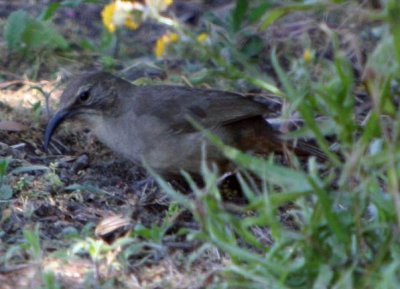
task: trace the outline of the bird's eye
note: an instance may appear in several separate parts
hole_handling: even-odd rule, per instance
[[[81,94],[80,92],[79,99],[81,102],[85,102],[89,100],[90,96],[90,94],[88,90],[85,91],[84,90]]]

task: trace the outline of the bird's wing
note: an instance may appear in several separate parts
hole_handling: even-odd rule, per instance
[[[240,95],[235,93],[213,90],[194,89],[176,86],[145,86],[141,87],[137,87],[138,92],[133,97],[139,96],[142,99],[139,101],[140,105],[134,108],[136,114],[147,114],[157,116],[175,132],[190,132],[195,130],[189,120],[189,117],[193,119],[205,128],[212,128],[224,125],[255,116],[261,116],[268,113],[268,108],[263,104],[246,98]]]

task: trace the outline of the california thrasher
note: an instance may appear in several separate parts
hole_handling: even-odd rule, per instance
[[[99,140],[116,152],[139,165],[145,161],[147,165],[157,172],[163,174],[179,174],[181,170],[196,174],[200,171],[202,156],[202,143],[206,144],[207,160],[215,163],[224,171],[229,170],[229,163],[224,157],[220,150],[209,143],[202,132],[194,128],[188,117],[217,136],[226,144],[242,150],[264,155],[274,152],[283,153],[284,145],[298,154],[309,155],[325,158],[322,152],[315,147],[304,142],[298,142],[296,147],[283,139],[281,133],[274,129],[263,117],[270,112],[266,105],[230,92],[163,85],[155,86],[136,86],[125,80],[105,72],[94,72],[78,76],[67,86],[61,97],[60,108],[47,125],[44,142],[46,150],[56,128],[66,119],[75,117],[83,121],[92,130]]]

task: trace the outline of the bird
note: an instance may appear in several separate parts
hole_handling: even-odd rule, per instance
[[[296,146],[285,139],[283,134],[272,127],[265,117],[271,114],[271,109],[266,105],[237,93],[217,90],[195,88],[173,85],[151,85],[137,86],[126,80],[110,73],[102,71],[84,73],[76,77],[67,85],[60,98],[60,108],[48,122],[44,136],[44,147],[47,152],[53,133],[67,119],[77,119],[84,123],[104,145],[132,162],[149,168],[161,175],[178,175],[183,171],[193,174],[200,174],[204,148],[207,162],[214,163],[223,173],[232,170],[233,165],[223,154],[220,149],[213,145],[205,135],[204,131],[210,132],[227,145],[252,154],[267,156],[273,153],[283,153],[287,148],[299,155],[313,155],[324,160],[326,155],[315,146],[299,140]],[[200,130],[193,125],[194,122],[204,129]]]

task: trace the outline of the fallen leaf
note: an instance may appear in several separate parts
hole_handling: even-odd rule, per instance
[[[0,130],[7,131],[17,132],[20,131],[25,130],[27,127],[24,125],[18,122],[14,121],[0,121]]]

